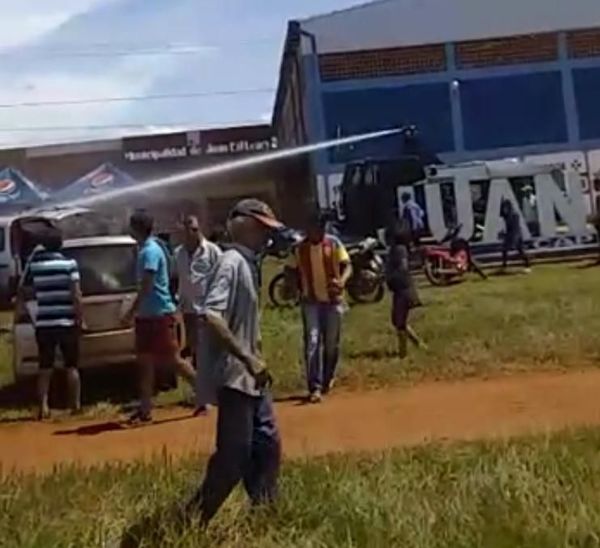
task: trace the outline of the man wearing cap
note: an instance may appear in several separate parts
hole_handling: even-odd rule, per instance
[[[198,363],[203,372],[203,396],[209,404],[214,404],[218,407],[216,450],[209,460],[203,484],[187,507],[188,512],[200,512],[202,523],[207,524],[227,498],[237,484],[242,481],[253,505],[272,501],[276,494],[281,452],[279,434],[274,415],[269,387],[271,379],[259,350],[259,297],[257,257],[266,244],[270,231],[281,227],[270,208],[260,200],[248,199],[238,203],[229,214],[228,229],[232,243],[219,259],[209,282],[204,300],[196,308],[201,324],[201,342],[197,349]]]

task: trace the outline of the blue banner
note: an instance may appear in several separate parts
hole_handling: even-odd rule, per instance
[[[15,207],[19,206],[24,208],[39,205],[44,201],[47,195],[43,192],[32,182],[16,169],[10,168],[6,168],[0,171],[0,206],[11,206]]]
[[[109,163],[105,163],[99,167],[52,195],[52,202],[67,202],[122,189],[136,185],[136,181],[130,176]]]

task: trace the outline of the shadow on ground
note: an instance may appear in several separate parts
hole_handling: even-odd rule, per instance
[[[366,359],[371,360],[378,360],[398,358],[398,352],[394,350],[390,349],[367,349],[348,353],[348,358],[354,360],[362,360]]]
[[[141,428],[150,428],[155,426],[185,421],[195,418],[190,414],[188,415],[173,417],[160,420],[156,420],[149,423],[134,426],[127,423],[127,421],[109,421],[82,426],[71,429],[64,429],[55,431],[52,435],[59,436],[67,436],[71,435],[84,436],[94,436],[109,432],[122,431]]]
[[[137,398],[137,372],[134,366],[125,364],[116,366],[81,371],[82,395],[82,404],[87,407],[101,402],[126,407]],[[36,380],[34,375],[0,387],[0,423],[15,422],[28,419],[20,417],[16,419],[8,417],[2,417],[2,411],[18,412],[32,408],[36,403]],[[50,394],[50,404],[53,409],[65,409],[67,401],[67,381],[65,371],[61,369],[57,369],[52,379]],[[157,375],[157,391],[170,390],[176,386],[176,376],[170,371],[160,371]]]

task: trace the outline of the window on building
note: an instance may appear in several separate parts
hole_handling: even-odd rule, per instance
[[[466,150],[482,150],[543,144],[567,142],[567,129],[561,77],[559,71],[527,74],[485,78],[461,81],[460,90],[465,146]]]

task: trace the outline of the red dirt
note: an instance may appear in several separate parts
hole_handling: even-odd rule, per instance
[[[568,427],[600,424],[600,369],[576,372],[528,374],[487,380],[470,380],[461,382],[427,383],[411,387],[359,393],[343,393],[332,396],[320,406],[306,406],[291,402],[277,404],[277,413],[282,432],[285,453],[288,458],[322,455],[327,453],[378,450],[433,441],[505,437],[558,430]],[[146,427],[126,428],[116,422],[72,422],[57,424],[18,423],[0,426],[0,470],[48,472],[56,465],[69,462],[91,465],[116,460],[126,461],[149,457],[164,452],[177,456],[193,451],[209,452],[213,444],[215,410],[209,418],[190,419],[189,410],[177,409],[157,412],[155,423]]]

